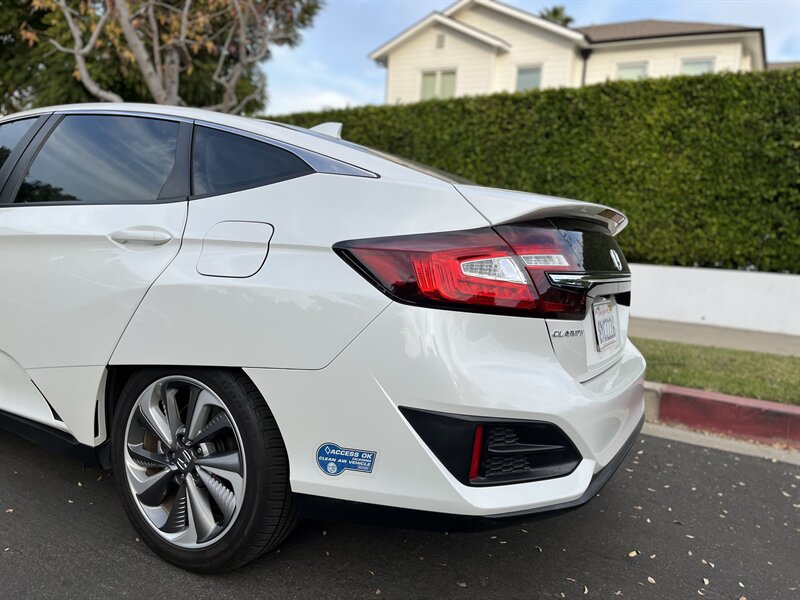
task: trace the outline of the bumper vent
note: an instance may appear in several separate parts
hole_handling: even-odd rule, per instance
[[[534,421],[506,420],[448,414],[400,407],[402,413],[425,443],[448,470],[463,484],[475,486],[489,486],[542,480],[568,475],[576,468],[582,457],[565,433],[552,423]],[[479,452],[477,476],[469,477],[473,452]],[[483,427],[482,437],[476,439],[476,429]]]
[[[538,422],[509,422],[502,424],[486,424],[487,432],[479,476],[470,482],[474,485],[487,485],[547,479],[570,474],[580,461],[581,457],[565,434],[553,424]]]

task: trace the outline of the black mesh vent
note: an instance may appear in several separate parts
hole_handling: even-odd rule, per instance
[[[400,407],[401,412],[424,441],[446,468],[463,484],[477,486],[490,486],[541,480],[569,475],[577,466],[582,457],[565,433],[554,424],[538,421],[509,420],[450,414]],[[477,433],[481,427],[483,443],[480,448],[479,475],[470,479],[471,457]]]
[[[517,444],[519,440],[517,433],[513,429],[504,427],[492,427],[489,434],[488,443],[489,446],[496,445],[500,445]]]
[[[485,477],[490,477],[499,475],[519,473],[529,471],[530,465],[528,458],[523,455],[513,455],[511,456],[491,457],[487,458],[485,468]]]
[[[581,458],[574,446],[564,433],[552,424],[537,422],[517,422],[495,423],[485,423],[485,432],[480,473],[478,477],[469,482],[474,485],[489,485],[546,479],[566,475],[574,470]]]

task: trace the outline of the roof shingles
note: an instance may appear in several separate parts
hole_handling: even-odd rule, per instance
[[[582,33],[592,42],[598,43],[614,41],[687,35],[693,35],[705,33],[718,33],[744,31],[752,31],[753,27],[706,23],[657,20],[641,20],[634,21],[579,27],[573,29]]]

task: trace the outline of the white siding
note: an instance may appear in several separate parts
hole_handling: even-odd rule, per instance
[[[480,6],[474,5],[453,15],[454,19],[496,36],[511,44],[511,52],[497,54],[492,88],[482,91],[488,93],[504,91],[514,91],[516,87],[516,73],[518,67],[541,66],[542,70],[541,87],[546,88],[572,86],[575,55],[575,44],[568,39],[517,19]]]
[[[392,52],[387,65],[387,89],[386,102],[390,104],[416,102],[421,99],[422,72],[440,70],[456,70],[456,96],[487,94],[492,86],[495,52],[494,48],[455,31],[447,27],[433,26],[424,30],[398,47]],[[445,36],[444,48],[436,49],[436,36],[442,32]]]
[[[749,70],[749,64],[743,64],[741,59],[743,54],[742,45],[739,41],[720,42],[707,41],[709,42],[684,40],[679,42],[627,45],[616,46],[612,48],[595,47],[588,63],[586,85],[616,79],[617,65],[622,63],[647,62],[647,78],[681,75],[681,63],[683,59],[711,58],[714,62],[714,72],[727,71]]]

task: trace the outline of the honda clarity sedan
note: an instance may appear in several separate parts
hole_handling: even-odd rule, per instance
[[[629,267],[615,237],[628,224],[625,216],[611,207],[520,192],[480,187],[427,167],[342,140],[337,123],[307,129],[185,108],[124,104],[96,104],[39,109],[0,118],[0,422],[4,428],[81,460],[112,470],[123,506],[137,534],[158,555],[186,569],[218,573],[243,564],[279,545],[302,517],[355,519],[398,526],[487,527],[564,511],[590,501],[616,470],[642,426],[644,359],[627,338],[631,284]]]

